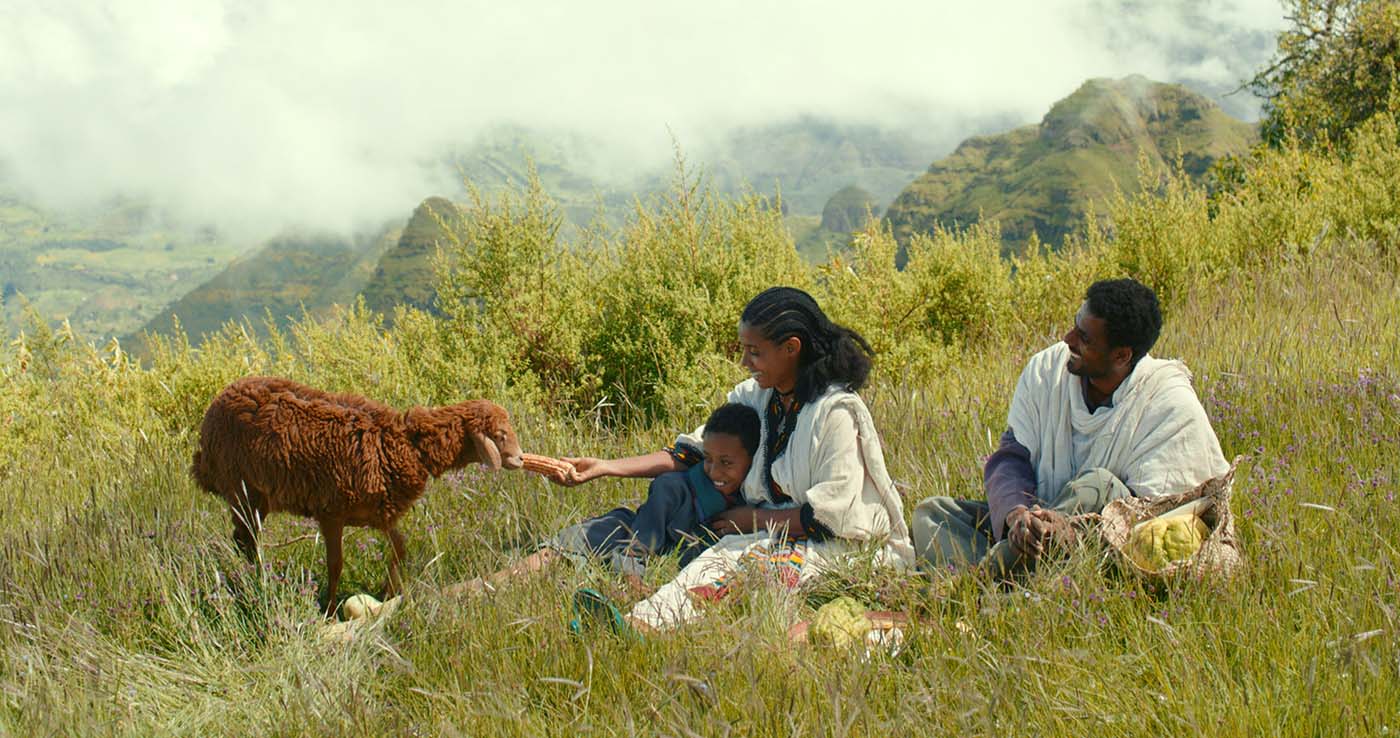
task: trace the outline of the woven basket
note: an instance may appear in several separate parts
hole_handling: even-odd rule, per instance
[[[1235,458],[1226,474],[1205,481],[1190,491],[1148,499],[1131,497],[1112,501],[1100,513],[1098,532],[1111,551],[1110,555],[1121,566],[1151,583],[1164,585],[1185,578],[1212,581],[1225,581],[1234,576],[1244,565],[1230,507],[1233,478],[1243,455]],[[1214,504],[1200,516],[1212,532],[1204,540],[1200,549],[1192,558],[1173,562],[1157,572],[1144,569],[1129,557],[1124,550],[1134,525],[1201,498],[1210,498]]]

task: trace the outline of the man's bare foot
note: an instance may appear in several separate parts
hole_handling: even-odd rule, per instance
[[[453,596],[487,594],[495,591],[495,589],[485,578],[477,577],[470,580],[450,585],[444,588],[442,591],[445,595]]]
[[[644,599],[653,593],[654,589],[646,584],[641,577],[634,575],[624,575],[624,581],[625,587],[630,597],[637,599]]]
[[[492,593],[510,579],[523,575],[536,573],[550,567],[565,557],[553,549],[543,548],[501,570],[485,577],[477,577],[470,580],[445,587],[442,593],[454,596],[469,594],[487,594]]]

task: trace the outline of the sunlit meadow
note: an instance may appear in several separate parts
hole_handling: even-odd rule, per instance
[[[627,227],[560,244],[542,192],[470,208],[440,266],[444,314],[400,313],[391,331],[360,309],[256,341],[235,325],[195,349],[176,338],[157,345],[146,365],[37,321],[0,364],[0,734],[241,735],[1181,735],[1381,735],[1400,731],[1400,519],[1394,502],[1400,477],[1400,316],[1394,186],[1374,174],[1398,159],[1394,125],[1375,134],[1366,161],[1316,160],[1286,152],[1254,164],[1253,184],[1220,200],[1175,179],[1122,202],[1062,249],[1001,262],[994,228],[931,236],[911,243],[909,269],[893,272],[894,242],[875,225],[823,268],[809,269],[771,247],[788,243],[778,216],[755,201],[716,198],[682,180],[670,197],[642,206]],[[980,495],[980,465],[1002,430],[1014,380],[1027,357],[1056,339],[1091,279],[1127,273],[1149,281],[1167,296],[1167,324],[1156,355],[1184,358],[1228,456],[1245,455],[1233,499],[1246,565],[1235,581],[1150,593],[1092,546],[1009,587],[950,573],[836,572],[793,599],[756,585],[691,627],[636,643],[566,629],[568,593],[585,582],[626,595],[601,568],[565,569],[515,581],[488,596],[444,597],[438,588],[500,567],[560,526],[645,494],[642,482],[610,480],[568,490],[520,473],[456,472],[436,481],[407,518],[409,591],[404,608],[345,643],[326,639],[316,604],[325,575],[321,546],[307,520],[275,516],[264,531],[261,567],[250,567],[233,551],[225,506],[194,487],[187,472],[201,410],[224,382],[249,372],[275,373],[404,405],[490,395],[507,406],[528,452],[609,455],[652,451],[698,421],[740,374],[730,352],[737,309],[758,288],[779,280],[810,286],[837,319],[862,329],[881,352],[874,385],[865,392],[908,507],[929,494]],[[913,616],[903,648],[895,655],[792,646],[785,628],[838,591]],[[372,532],[350,533],[342,592],[375,591],[384,575],[385,545]]]

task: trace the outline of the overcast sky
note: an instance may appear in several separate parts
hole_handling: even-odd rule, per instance
[[[149,199],[178,217],[228,227],[256,223],[263,232],[297,224],[342,229],[406,213],[424,196],[442,188],[440,169],[425,164],[490,125],[507,122],[574,131],[599,140],[599,157],[617,177],[667,163],[673,133],[683,146],[735,125],[754,125],[806,113],[929,131],[961,138],[946,122],[993,116],[1030,123],[1089,77],[1141,75],[1221,91],[1235,86],[1268,60],[1283,19],[1278,0],[944,2],[940,0],[680,3],[652,0],[403,3],[281,0],[0,0],[0,162],[10,183],[48,207],[74,207],[117,193]]]

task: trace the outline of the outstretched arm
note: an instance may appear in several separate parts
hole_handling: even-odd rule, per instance
[[[567,457],[563,459],[573,465],[574,473],[566,477],[555,477],[550,480],[565,486],[575,486],[600,477],[620,477],[624,478],[655,477],[667,472],[684,470],[686,467],[669,452],[663,450],[644,455],[613,459],[602,459],[590,457]]]

